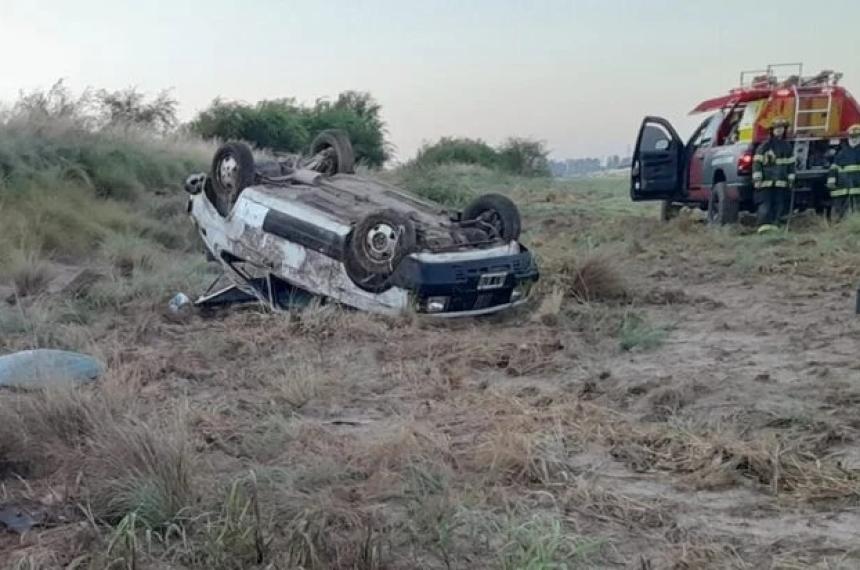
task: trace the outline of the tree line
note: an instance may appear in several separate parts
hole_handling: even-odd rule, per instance
[[[381,106],[369,92],[345,91],[332,100],[318,99],[312,104],[304,104],[288,97],[248,103],[217,98],[189,122],[182,125],[178,118],[178,103],[168,90],[149,98],[134,87],[115,91],[86,89],[79,97],[74,97],[61,80],[48,89],[23,94],[4,118],[15,117],[62,119],[73,118],[76,122],[93,130],[105,128],[136,128],[164,134],[182,131],[205,139],[224,140],[243,140],[258,148],[278,153],[300,153],[306,151],[315,136],[325,129],[340,129],[346,131],[352,143],[358,163],[373,168],[382,167],[392,156],[393,148],[389,141]],[[437,142],[424,145],[412,162],[421,166],[453,162],[471,164],[519,175],[540,176],[550,175],[548,152],[543,142],[513,136],[494,148],[480,139],[444,137]]]

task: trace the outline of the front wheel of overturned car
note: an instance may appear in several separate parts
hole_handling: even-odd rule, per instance
[[[513,241],[519,238],[521,230],[521,220],[519,212],[515,204],[507,197],[500,194],[491,193],[480,196],[474,200],[464,209],[462,217],[466,221],[477,221],[494,232],[499,237],[507,242]]]
[[[723,225],[737,223],[739,215],[739,205],[738,200],[731,196],[725,182],[718,182],[711,189],[708,205],[707,218],[709,224],[714,225]]]
[[[393,210],[382,210],[366,216],[356,224],[351,233],[346,253],[351,263],[367,274],[388,276],[392,274],[401,260],[415,249],[417,240],[415,226],[407,216]]]
[[[326,175],[333,175],[341,173],[352,174],[355,170],[355,160],[353,148],[347,133],[336,129],[324,130],[317,135],[311,144],[310,152],[311,156],[311,169]]]
[[[223,217],[228,215],[239,195],[244,189],[254,184],[256,173],[254,159],[251,150],[246,144],[238,142],[232,142],[221,145],[216,151],[212,164],[211,181],[215,208]]]

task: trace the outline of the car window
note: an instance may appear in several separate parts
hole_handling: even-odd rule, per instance
[[[671,145],[672,138],[670,134],[662,125],[649,123],[644,128],[639,150],[643,152],[666,151]]]
[[[694,133],[688,145],[695,148],[709,146],[716,136],[719,127],[725,114],[722,110],[705,120]]]

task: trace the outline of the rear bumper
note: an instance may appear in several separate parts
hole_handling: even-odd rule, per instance
[[[532,253],[520,245],[520,253],[479,259],[434,262],[431,255],[421,259],[407,258],[402,261],[394,277],[394,285],[410,291],[417,312],[446,317],[478,315],[500,311],[524,302],[528,297],[531,287],[539,279],[539,273]]]

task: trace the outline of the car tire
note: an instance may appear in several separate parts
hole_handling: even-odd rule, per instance
[[[409,218],[395,210],[382,210],[367,215],[354,226],[349,238],[346,253],[350,263],[370,275],[389,276],[395,271],[401,260],[415,249],[417,241],[415,226]]]
[[[250,148],[246,144],[239,142],[232,142],[221,145],[217,150],[213,158],[210,178],[212,182],[213,203],[217,211],[223,216],[227,216],[241,193],[246,188],[254,184],[256,177],[254,158]]]
[[[712,187],[708,204],[707,217],[709,225],[720,225],[733,224],[738,221],[739,213],[739,202],[729,195],[727,187],[725,182],[718,182]]]
[[[323,131],[317,135],[311,143],[310,152],[311,156],[315,156],[322,152],[330,150],[328,159],[314,169],[326,175],[345,174],[353,174],[355,170],[355,158],[353,148],[347,133],[341,130],[332,129]]]
[[[500,194],[491,193],[480,196],[471,202],[463,211],[462,219],[468,221],[479,220],[493,227],[498,236],[506,242],[517,240],[521,232],[521,218],[517,206],[507,197]]]
[[[660,207],[659,218],[661,222],[668,222],[675,218],[680,214],[681,206],[676,204],[669,200],[665,200],[661,202]]]

